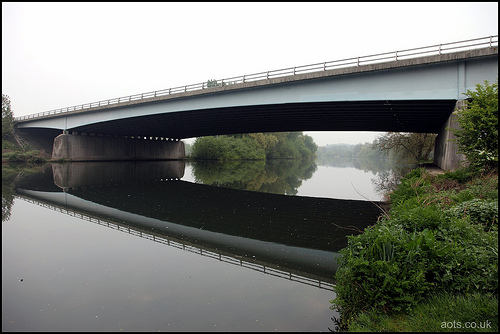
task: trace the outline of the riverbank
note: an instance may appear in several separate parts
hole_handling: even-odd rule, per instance
[[[391,209],[376,225],[366,229],[363,234],[350,238],[348,247],[342,250],[341,268],[336,273],[337,285],[336,289],[337,297],[332,303],[332,309],[339,309],[341,316],[337,321],[340,330],[361,331],[498,331],[498,172],[477,175],[467,168],[448,173],[436,173],[425,168],[418,168],[407,175],[394,192],[390,194]]]
[[[51,158],[50,152],[48,154],[47,148],[28,138],[21,139],[21,137],[11,133],[7,138],[2,138],[2,165],[9,164],[36,164],[48,162]]]

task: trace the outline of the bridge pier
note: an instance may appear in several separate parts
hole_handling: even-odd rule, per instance
[[[450,141],[457,138],[451,131],[450,128],[456,129],[460,127],[456,119],[457,119],[456,110],[449,117],[445,124],[442,127],[440,132],[435,140],[434,157],[434,164],[444,170],[449,171],[454,171],[463,165],[467,165],[466,157],[464,154],[458,153],[458,144],[454,141]],[[464,100],[458,100],[455,106],[455,110],[460,109],[464,106]]]
[[[178,160],[185,157],[185,144],[181,141],[173,141],[155,137],[146,139],[142,138],[125,138],[105,136],[83,135],[69,134],[65,132],[54,139],[52,154],[52,159],[57,161],[61,159],[75,161],[103,161],[138,160]]]

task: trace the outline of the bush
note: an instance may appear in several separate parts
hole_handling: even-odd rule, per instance
[[[402,203],[391,211],[391,218],[392,222],[400,225],[408,232],[422,231],[425,229],[435,229],[446,222],[447,217],[446,217],[441,209],[436,205],[430,205],[428,206],[422,205],[417,199],[413,198]]]
[[[2,158],[10,162],[15,163],[25,163],[32,164],[43,163],[47,161],[46,157],[41,156],[40,152],[36,151],[31,151],[25,152],[16,151],[12,152],[7,152],[2,154]]]
[[[14,114],[11,108],[11,103],[10,99],[8,95],[2,94],[2,140],[7,139],[12,139],[13,135]]]
[[[464,168],[460,168],[454,171],[450,172],[446,172],[442,177],[447,179],[454,180],[462,184],[467,182],[473,179],[473,177],[476,171],[471,167],[468,167]]]
[[[466,101],[466,108],[457,111],[457,118],[460,128],[450,130],[457,136],[456,140],[459,147],[459,153],[464,153],[472,166],[483,170],[498,169],[498,80],[491,85],[486,80],[483,85],[476,84],[476,91],[467,90],[465,94],[468,98]]]
[[[483,226],[487,229],[490,229],[493,225],[498,224],[498,201],[488,201],[476,198],[469,201],[462,202],[450,208],[446,211],[450,216],[456,219],[464,218],[468,218],[470,222],[475,224],[479,224]]]
[[[340,266],[336,274],[337,283],[335,290],[337,297],[331,302],[342,311],[342,316],[355,314],[369,307],[373,307],[387,311],[408,311],[414,305],[420,301],[425,291],[431,289],[431,283],[426,281],[426,270],[428,262],[426,253],[435,249],[434,233],[426,229],[409,235],[401,226],[392,224],[387,221],[377,226],[365,229],[364,233],[354,237],[349,237],[348,246],[341,251]]]

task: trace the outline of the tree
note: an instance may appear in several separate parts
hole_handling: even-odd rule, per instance
[[[220,87],[228,85],[226,84],[228,83],[220,82],[222,83],[218,83],[218,81],[214,79],[210,80],[210,78],[207,82],[207,88],[216,87]]]
[[[429,160],[433,151],[436,135],[428,133],[407,133],[389,132],[384,135],[374,142],[374,147],[387,154],[388,154],[392,151],[396,153],[400,162],[415,163],[424,162]]]
[[[238,160],[243,159],[260,160],[265,159],[265,151],[255,141],[248,137],[242,137],[224,136],[209,136],[197,138],[192,148],[192,155],[195,159],[218,160]]]
[[[8,95],[2,94],[2,139],[6,139],[11,137],[13,133],[14,116],[11,107],[11,103],[10,99]]]
[[[306,147],[310,150],[310,152],[314,154],[317,150],[318,149],[318,145],[316,144],[311,136],[307,135],[305,135],[304,138],[304,143]]]
[[[272,133],[255,133],[201,137],[196,139],[192,149],[192,157],[196,159],[225,160],[250,159],[254,160],[275,159],[287,159],[291,158],[300,159],[312,158],[317,149],[317,145],[313,141],[312,137],[305,135],[301,132],[274,132]]]
[[[457,110],[457,121],[460,126],[458,129],[450,129],[457,138],[453,140],[458,144],[458,152],[464,154],[471,166],[486,170],[498,167],[498,78],[496,82],[490,85],[488,81],[484,81],[484,85],[476,84],[476,91],[467,90],[465,94],[468,98],[465,102],[465,107],[461,109]]]

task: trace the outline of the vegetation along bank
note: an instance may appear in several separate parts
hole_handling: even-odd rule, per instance
[[[467,107],[457,112],[461,130],[454,130],[460,152],[466,155],[469,166],[440,175],[434,175],[421,168],[414,169],[402,179],[396,189],[390,195],[390,210],[374,225],[365,229],[361,235],[349,237],[348,246],[340,252],[340,267],[336,273],[336,297],[332,302],[331,308],[339,311],[340,317],[334,319],[338,330],[357,331],[498,331],[498,82],[490,84],[486,82],[474,92],[467,91]]]

